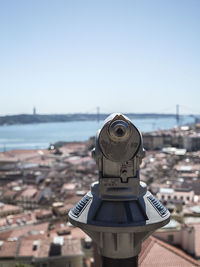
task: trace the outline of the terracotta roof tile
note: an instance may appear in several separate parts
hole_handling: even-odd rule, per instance
[[[3,214],[5,212],[9,212],[7,211],[14,212],[18,212],[22,211],[22,208],[19,207],[15,205],[6,204],[2,204],[0,207],[0,214]]]
[[[20,197],[33,198],[37,192],[37,189],[35,188],[28,188],[26,189],[21,193]]]
[[[46,223],[39,224],[33,225],[29,225],[22,227],[20,227],[11,231],[10,232],[9,237],[18,237],[27,235],[34,231],[36,231],[41,232],[39,231],[47,232],[49,223],[48,222]],[[1,235],[0,233],[0,237],[1,239]]]
[[[19,247],[18,255],[16,256],[25,257],[31,257],[35,255],[36,253],[35,249],[34,251],[33,248],[34,240],[21,240],[20,245],[20,249]]]
[[[16,255],[16,254],[18,243],[17,241],[11,241],[13,242],[6,241],[2,241],[2,245],[0,247],[0,257],[15,257]]]
[[[173,246],[155,238],[151,236],[146,240],[143,243],[142,247],[142,251],[139,256],[139,266],[142,267],[174,267],[190,267],[200,266],[200,263],[199,263],[191,257],[189,256],[181,250]]]
[[[65,238],[64,243],[62,247],[62,255],[65,256],[81,255],[84,253],[82,253],[80,240],[76,239],[66,239]]]
[[[47,239],[41,240],[40,241],[39,248],[38,246],[37,252],[37,256],[35,257],[41,258],[45,258],[49,257],[49,252],[51,241],[48,237]]]

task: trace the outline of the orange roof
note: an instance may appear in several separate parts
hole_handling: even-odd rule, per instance
[[[47,210],[43,209],[35,213],[36,217],[40,216],[38,217],[48,215],[52,215],[52,211],[50,210],[49,210],[45,209]]]
[[[67,238],[78,239],[78,240],[83,239],[85,239],[87,236],[87,234],[83,232],[80,228],[74,227],[70,227],[65,225],[61,226],[62,225],[59,224],[55,225],[55,229],[51,230],[50,235],[51,237],[59,235],[57,233],[57,232],[62,230],[66,230],[70,231],[70,234],[67,235]]]
[[[6,218],[0,218],[0,227],[5,226],[7,225],[7,221]]]
[[[37,192],[37,189],[35,188],[28,187],[30,188],[25,189],[20,196],[23,197],[33,198]]]
[[[62,256],[69,256],[82,255],[81,245],[80,240],[74,239],[70,239],[66,238],[65,240],[64,238],[64,242],[62,246],[62,253],[61,251]],[[37,254],[35,254],[35,257],[40,258],[45,258],[49,257],[49,253],[52,242],[53,244],[53,239],[51,238],[47,238],[39,241],[38,244]],[[32,249],[32,246],[31,247]]]
[[[24,227],[20,227],[11,231],[10,230],[9,236],[10,238],[14,237],[18,237],[30,234],[32,231],[36,231],[41,232],[39,231],[47,232],[49,223],[47,222],[45,223],[44,223],[33,225],[28,225]],[[2,234],[0,232],[0,239]]]
[[[71,228],[71,234],[72,238],[79,239],[85,239],[87,236],[88,235],[79,228],[76,227],[74,228],[75,227]]]
[[[62,207],[58,208],[60,214],[64,214],[62,215],[68,214],[68,212],[75,206],[72,204],[67,204]]]
[[[24,257],[30,256],[28,257],[33,256],[36,254],[36,250],[33,250],[33,245],[35,241],[33,240],[24,240],[24,239],[20,242],[20,246],[19,249],[17,257],[18,256],[22,256],[20,257],[26,256]]]
[[[142,246],[142,250],[139,256],[139,266],[142,267],[180,267],[190,267],[200,266],[200,263],[189,256],[186,253],[179,249],[152,236],[143,242]]]
[[[23,222],[24,223],[32,221],[32,222],[35,221],[36,221],[36,219],[34,215],[34,213],[29,214],[22,213],[15,215],[11,215],[7,216],[7,219],[11,219],[12,223],[12,224],[16,224],[18,219],[19,222],[19,220]]]
[[[3,192],[3,196],[4,200],[6,198],[13,198],[13,200],[16,194],[17,196],[18,192],[10,190],[6,190],[8,191]]]
[[[74,183],[65,183],[64,185],[63,183],[62,190],[74,190],[76,186]]]
[[[40,258],[45,258],[49,257],[49,253],[50,245],[51,240],[47,238],[47,239],[40,240],[40,242],[39,246],[37,250],[37,257]]]
[[[3,241],[3,244],[1,245],[0,252],[0,257],[15,257],[16,255],[16,254],[18,243],[17,241],[13,241],[11,242],[7,241]]]
[[[65,239],[64,242],[62,249],[62,254],[63,256],[67,256],[82,255],[83,253],[81,249],[81,244],[80,240],[76,239]]]
[[[14,211],[12,212],[16,211],[20,211],[19,212],[23,209],[15,205],[5,204],[2,203],[2,205],[0,205],[0,213],[6,211]]]

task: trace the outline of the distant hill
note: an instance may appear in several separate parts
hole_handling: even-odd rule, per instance
[[[32,115],[28,114],[10,115],[4,116],[0,116],[0,125],[6,125],[21,124],[42,123],[59,122],[80,121],[97,120],[97,114],[88,114],[81,113],[77,114],[50,114],[46,115],[40,114]],[[174,117],[176,116],[173,114],[163,114],[147,113],[141,114],[127,113],[129,114],[124,114],[126,115],[130,118],[162,118],[167,117],[165,118]],[[103,120],[110,114],[100,114],[99,116],[99,120]]]

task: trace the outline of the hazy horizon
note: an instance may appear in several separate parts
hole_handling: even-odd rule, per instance
[[[84,112],[77,112],[59,113],[54,113],[56,112],[48,113],[38,113],[34,114],[30,112],[31,113],[21,113],[11,114],[7,114],[1,115],[0,113],[0,117],[12,116],[27,115],[67,115],[80,114],[97,115],[97,113],[93,112],[94,113]],[[176,113],[170,113],[162,112],[164,113],[152,112],[113,112],[109,113],[103,112],[98,114],[105,115],[103,114],[107,115],[113,113],[133,114],[140,115],[149,115],[153,114],[158,115],[167,115],[171,116],[172,115],[176,116]],[[200,116],[200,114],[190,113],[182,113],[184,114],[179,113],[179,116]]]

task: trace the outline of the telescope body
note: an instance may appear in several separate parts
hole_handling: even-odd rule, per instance
[[[170,219],[170,213],[147,189],[146,183],[140,181],[139,170],[142,159],[145,155],[142,142],[142,137],[139,131],[128,118],[121,114],[111,114],[106,120],[101,130],[97,132],[95,147],[92,154],[96,161],[99,172],[99,180],[91,185],[91,189],[77,204],[69,213],[69,219],[72,224],[80,228],[90,236],[96,243],[101,255],[104,257],[114,259],[125,259],[134,257],[138,255],[141,249],[142,241],[150,235],[157,229],[167,224]]]

